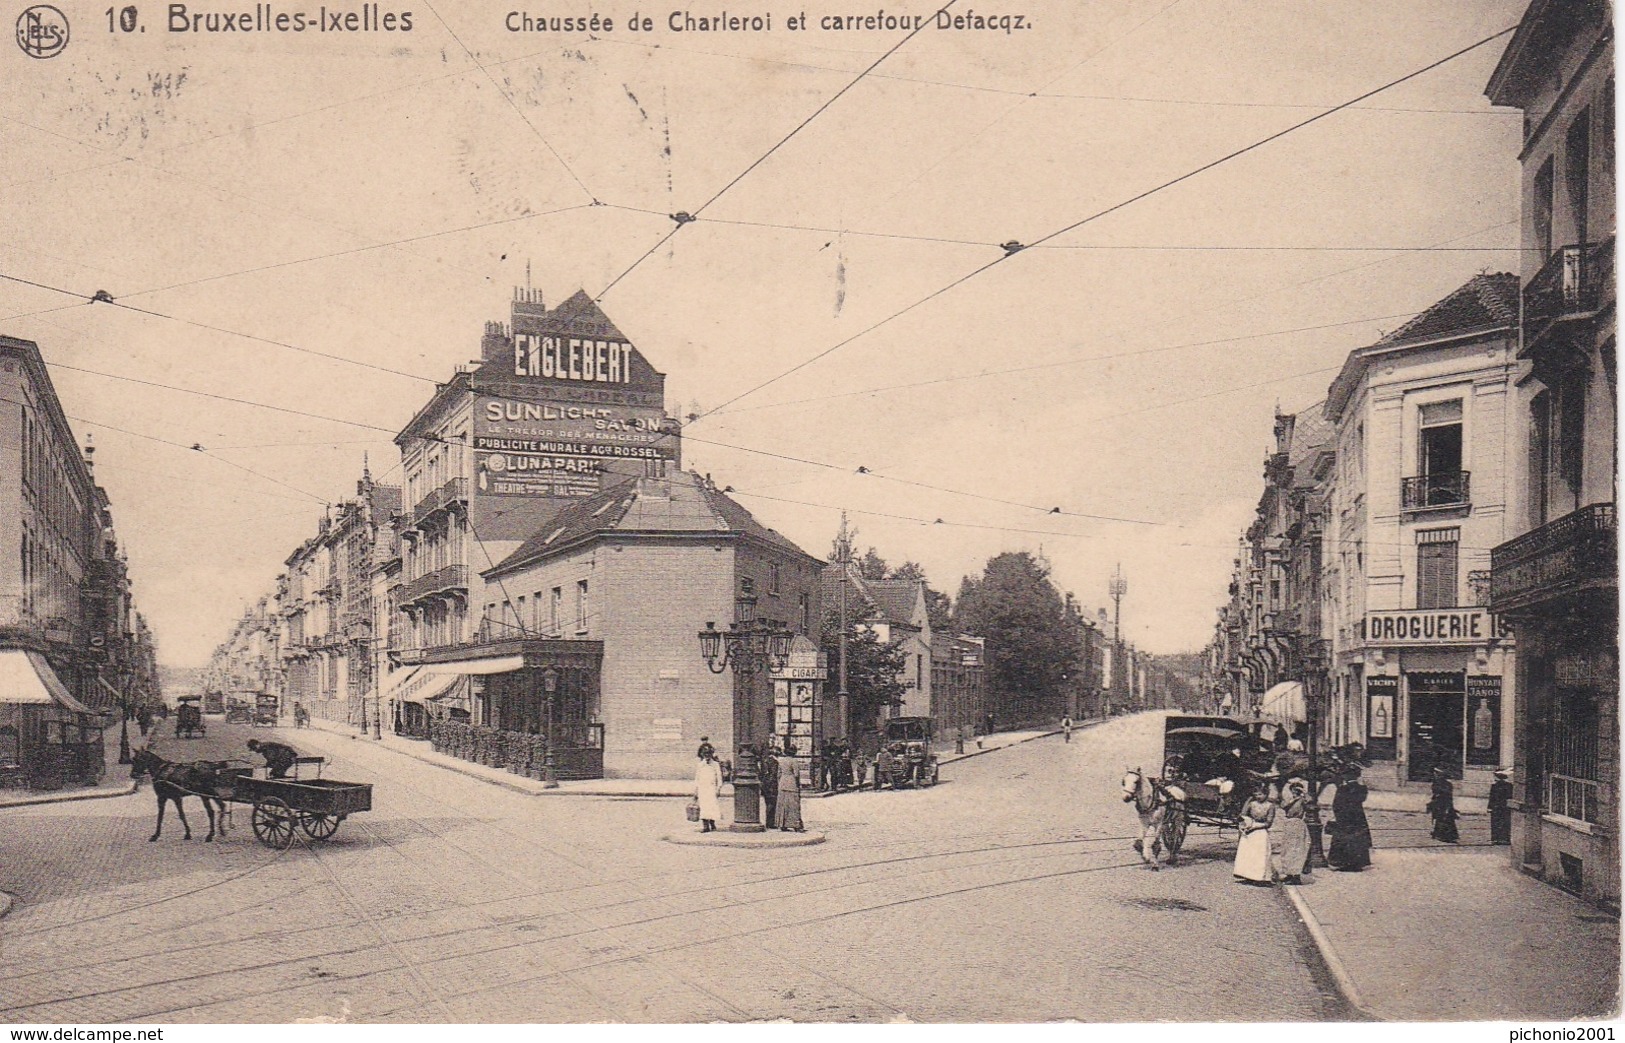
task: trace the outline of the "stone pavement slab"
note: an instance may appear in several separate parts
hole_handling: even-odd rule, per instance
[[[1620,957],[1618,920],[1512,868],[1507,846],[1373,851],[1373,866],[1360,873],[1317,872],[1302,887],[1286,888],[1335,974],[1345,974],[1354,987],[1349,999],[1374,1017],[1400,1021],[1559,1020],[1606,1017],[1619,1011]]]
[[[770,829],[759,832],[733,832],[724,828],[707,833],[692,830],[667,835],[662,838],[665,842],[682,846],[759,849],[768,848],[802,847],[824,843],[827,838],[824,833],[815,831],[791,832]]]

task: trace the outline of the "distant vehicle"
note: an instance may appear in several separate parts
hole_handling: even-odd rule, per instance
[[[934,786],[939,780],[939,768],[936,755],[932,749],[935,721],[929,717],[899,717],[886,720],[883,744],[894,749],[889,778],[880,779],[878,756],[876,760],[877,783],[888,782],[895,788],[906,786]]]
[[[175,716],[175,737],[180,738],[192,738],[206,735],[206,727],[203,720],[202,698],[197,696],[184,696],[178,698]]]
[[[254,718],[254,710],[246,700],[231,698],[226,701],[226,719],[228,723],[251,724]]]
[[[279,702],[276,694],[260,693],[256,697],[256,702],[252,720],[252,725],[258,727],[262,726],[275,727],[279,722]]]
[[[225,713],[224,696],[221,692],[205,690],[201,698],[201,712],[218,714]],[[194,699],[199,697],[182,697]]]

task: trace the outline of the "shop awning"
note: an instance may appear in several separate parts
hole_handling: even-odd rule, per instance
[[[423,704],[443,696],[462,681],[462,674],[439,675],[431,674],[424,670],[418,670],[414,676],[394,689],[391,697],[399,701]]]
[[[419,669],[414,667],[394,671],[385,678],[381,691],[382,697],[388,699],[398,698],[397,694],[403,686],[413,681],[419,674]]]
[[[486,675],[513,672],[521,669],[525,666],[523,654],[425,664],[419,668],[425,674],[447,675]]]
[[[1260,708],[1261,716],[1281,721],[1302,722],[1307,720],[1303,686],[1301,682],[1289,681],[1276,684],[1265,693]]]
[[[70,694],[43,656],[36,652],[19,649],[0,650],[0,702],[19,704],[48,705],[54,704],[75,713],[99,716],[99,714],[80,703]]]
[[[98,677],[97,680],[100,687],[106,692],[110,699],[106,706],[101,712],[112,714],[115,707],[122,707],[124,700],[124,696],[104,678]]]

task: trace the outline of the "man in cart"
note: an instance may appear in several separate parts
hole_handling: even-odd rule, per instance
[[[291,746],[277,742],[262,742],[251,738],[246,744],[247,748],[264,758],[269,778],[277,779],[285,778],[289,769],[293,766],[299,755]]]

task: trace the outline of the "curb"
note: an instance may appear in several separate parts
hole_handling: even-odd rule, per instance
[[[56,796],[48,796],[0,802],[0,811],[11,808],[121,797],[137,792],[136,784],[132,782],[116,790],[105,789],[87,792],[71,792]]]
[[[1284,891],[1311,937],[1327,970],[1345,1002],[1362,1015],[1377,1021],[1385,1020],[1366,1007],[1358,987],[1330,941],[1318,919],[1294,886],[1282,886]]]
[[[774,830],[767,830],[762,833],[752,834],[743,833],[733,834],[723,829],[711,834],[690,833],[666,835],[661,838],[664,842],[681,846],[738,848],[763,848],[804,847],[823,843],[828,839],[824,833],[813,832],[785,834]],[[759,837],[763,839],[752,840],[748,837]]]
[[[345,735],[345,733],[324,728],[314,728],[327,734],[359,741],[364,740],[373,748],[381,749],[412,760],[502,788],[526,796],[539,797],[621,797],[636,799],[682,799],[692,795],[686,790],[682,793],[643,791],[622,791],[599,789],[586,790],[562,787],[550,790],[538,790],[476,771],[420,756],[413,752],[359,734]]]

